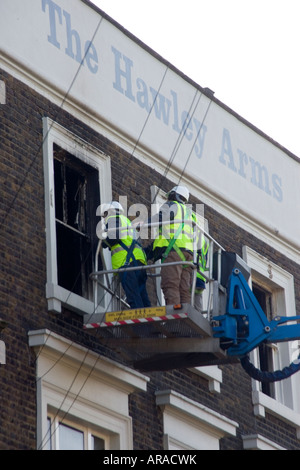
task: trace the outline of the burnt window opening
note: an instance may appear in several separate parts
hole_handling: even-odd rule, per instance
[[[262,309],[267,317],[270,322],[273,316],[272,311],[272,293],[264,289],[257,285],[253,285],[253,293],[258,301]],[[268,371],[273,372],[274,370],[272,346],[266,343],[262,343],[258,348],[259,354],[260,369],[264,371]],[[274,384],[270,383],[262,382],[261,386],[262,388],[262,392],[271,397],[275,399],[275,391]]]
[[[97,246],[96,227],[96,210],[100,203],[98,170],[83,162],[55,144],[53,148],[54,162],[55,208],[57,257],[58,284],[66,289],[87,299],[92,299],[92,285],[89,276],[94,269],[94,258]]]

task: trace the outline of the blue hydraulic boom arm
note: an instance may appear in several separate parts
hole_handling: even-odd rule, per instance
[[[219,324],[213,327],[213,336],[220,339],[220,343],[223,348],[227,350],[227,355],[234,356],[243,357],[263,342],[274,343],[300,339],[300,324],[295,323],[288,325],[283,325],[291,321],[295,322],[300,320],[300,316],[287,317],[285,316],[279,316],[270,321],[268,320],[243,275],[239,269],[234,269],[230,276],[227,288],[227,305],[225,315],[216,316],[213,321]]]

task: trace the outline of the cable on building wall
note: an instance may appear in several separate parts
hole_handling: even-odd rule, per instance
[[[200,133],[204,125],[204,123],[207,117],[212,101],[213,100],[209,100],[209,103],[207,108],[203,119],[199,128],[195,139],[192,147],[188,156],[185,164],[179,178],[178,183],[179,185],[180,183],[185,171],[191,156],[192,152],[197,141]],[[198,103],[197,104],[198,106]]]
[[[30,164],[25,172],[21,182],[14,196],[12,201],[9,206],[0,224],[0,229],[2,228],[18,197],[22,189],[37,158],[52,128],[53,124],[52,122],[38,149],[36,153],[31,160]],[[101,17],[97,25],[89,45],[86,49],[83,57],[80,63],[68,89],[63,98],[61,103],[58,108],[58,110],[55,115],[54,120],[55,121],[59,113],[63,107],[67,99],[83,65],[88,54],[91,46],[92,45],[96,35],[98,32],[104,17]]]
[[[157,190],[151,202],[152,204],[155,201],[160,188],[163,184],[167,177],[167,175],[170,170],[185,134],[185,130],[189,127],[200,100],[202,96],[202,92],[200,95],[197,102],[196,107],[195,105],[192,115],[191,111],[194,105],[195,100],[198,93],[198,89],[196,89],[195,93],[188,112],[186,115],[185,119],[180,132],[174,146],[173,150],[167,163]],[[189,120],[188,118],[189,115]]]
[[[185,133],[181,130],[182,133],[178,138],[169,160],[166,166],[164,174],[162,179],[165,179],[171,167],[180,144],[180,139],[181,141]],[[68,390],[59,409],[57,408],[56,417],[61,413],[61,409],[71,389],[72,385],[76,379],[81,369],[84,364],[85,359],[90,350],[88,349],[79,367],[71,385]],[[209,110],[211,102],[211,99],[207,109],[202,122],[195,141],[190,152],[187,160],[185,164],[178,183],[179,183],[185,169],[187,165],[195,144],[198,136],[203,126]],[[83,384],[80,390],[76,396],[72,401],[72,403],[69,407],[68,411],[63,413],[63,417],[61,421],[67,416],[69,412],[79,395],[84,385],[92,373],[97,362],[97,359],[94,366],[90,371]],[[138,139],[134,147],[131,157],[133,156],[134,152],[137,147],[143,131],[144,131],[149,118],[149,114],[146,120],[139,135]],[[44,373],[45,377],[54,366],[63,358],[67,351],[74,343],[72,342],[67,349],[56,361],[49,370]],[[196,105],[190,119],[191,120],[198,105],[202,95],[200,95]],[[98,306],[104,298],[105,294],[103,292],[103,297],[99,300],[98,304],[91,316],[96,312]],[[118,287],[119,289],[120,281],[118,277],[118,283],[115,287],[114,294],[116,294]],[[191,104],[191,108],[192,108],[196,98],[198,90],[197,89],[195,95]],[[166,76],[167,69],[164,75],[160,86],[161,86]],[[109,305],[107,309],[103,314],[103,319],[104,319],[109,307]],[[110,302],[111,304],[113,296],[111,297]],[[182,126],[182,129],[185,129],[185,126]],[[43,348],[46,344],[46,341],[43,346]],[[68,294],[71,295],[72,291]],[[95,337],[96,337],[98,332],[97,331]],[[124,178],[124,172],[123,175]]]
[[[11,211],[14,206],[25,183],[49,134],[53,125],[52,122],[42,142],[30,163],[15,194],[0,223],[0,229],[2,229]],[[187,123],[189,113],[187,114],[185,122],[178,137],[163,174],[161,184],[165,180],[174,160],[179,148],[185,132],[192,118],[201,98],[202,92],[192,113]],[[81,62],[66,93],[63,98],[61,103],[53,120],[54,123],[59,113],[63,107],[76,81],[90,47],[93,42],[95,37],[99,30],[104,16],[102,16],[99,21],[93,35],[89,45]],[[162,77],[159,88],[150,110],[138,136],[130,156],[132,158],[139,144],[142,135],[146,127],[160,90],[167,75],[169,67],[167,66]],[[68,390],[61,405],[57,411],[57,415],[61,413],[61,410],[74,383],[81,369],[90,350],[91,349],[87,349],[86,353]],[[99,358],[97,358],[81,388],[73,399],[67,411],[63,413],[63,419],[67,416],[69,412],[95,367]],[[57,360],[44,374],[39,380],[46,376],[65,355],[74,342],[72,342],[69,346],[60,356]],[[183,169],[178,182],[179,183],[182,178],[185,169],[187,165],[196,141],[195,141]],[[197,88],[195,94],[191,103],[190,110],[192,109],[198,92]],[[47,338],[36,357],[36,362],[47,342]],[[197,138],[203,126],[204,119],[198,131]],[[126,172],[121,176],[123,181]],[[115,288],[115,294],[118,288],[118,284]],[[44,441],[46,437],[42,441],[42,448],[44,445]],[[205,119],[207,115],[209,106],[204,118]],[[94,312],[98,309],[96,306]],[[72,292],[67,295],[71,296]],[[104,298],[105,293],[102,294]],[[102,302],[100,298],[99,303]]]
[[[300,370],[300,356],[299,354],[297,361],[291,363],[289,366],[285,367],[281,370],[273,371],[274,372],[267,371],[263,371],[255,367],[250,361],[249,355],[240,359],[240,363],[247,374],[252,378],[258,381],[267,383],[271,383],[283,380],[288,378]]]

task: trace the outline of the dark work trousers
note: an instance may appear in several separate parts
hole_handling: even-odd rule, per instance
[[[151,305],[150,301],[148,297],[146,286],[147,276],[146,270],[139,270],[131,271],[131,270],[119,274],[122,286],[125,292],[127,299],[128,303],[132,309],[150,307]],[[143,265],[141,262],[137,261],[137,265],[141,266]],[[134,263],[130,263],[129,266],[130,267],[136,266]]]

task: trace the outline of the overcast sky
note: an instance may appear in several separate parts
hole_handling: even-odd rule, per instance
[[[95,4],[123,26],[201,86],[213,89],[216,97],[276,141],[300,157],[300,121],[299,117],[300,101],[300,0],[138,0],[92,0]]]

